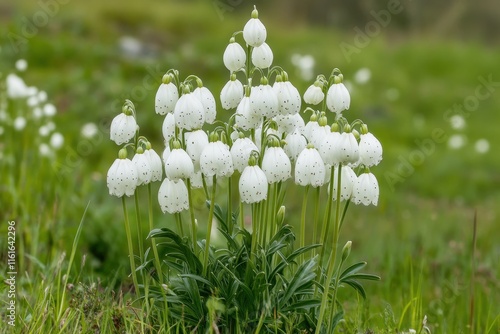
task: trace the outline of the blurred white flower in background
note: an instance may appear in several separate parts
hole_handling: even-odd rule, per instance
[[[20,116],[19,116],[15,118],[14,122],[14,126],[15,130],[20,131],[24,129],[26,125],[26,119],[24,117]]]
[[[371,78],[371,70],[365,67],[364,68],[360,68],[354,75],[354,78],[355,82],[362,85],[368,83]]]
[[[459,149],[464,146],[466,142],[466,138],[464,135],[458,134],[453,134],[448,140],[448,147],[451,149],[455,149],[453,150]]]
[[[483,138],[476,141],[475,146],[476,153],[477,152],[481,154],[484,154],[488,152],[490,148],[490,145],[488,140]]]
[[[26,70],[28,66],[28,64],[26,60],[24,59],[20,59],[16,61],[15,66],[18,71],[22,72]]]
[[[453,115],[450,119],[451,127],[456,130],[460,130],[464,128],[466,126],[466,122],[463,116],[459,115]]]
[[[64,142],[64,138],[62,134],[58,132],[54,132],[56,133],[53,133],[50,139],[50,145],[56,150],[60,149],[63,146]]]
[[[81,129],[81,134],[84,138],[88,138],[89,139],[94,137],[98,133],[98,129],[97,125],[91,122],[84,124]]]
[[[293,54],[291,58],[292,64],[296,67],[298,75],[304,80],[308,81],[314,79],[314,72],[315,60],[312,55],[307,55]]]

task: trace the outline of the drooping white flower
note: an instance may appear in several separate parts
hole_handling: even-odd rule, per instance
[[[300,111],[301,105],[301,97],[299,92],[296,87],[294,87],[290,81],[286,80],[284,81],[276,81],[273,86],[273,88],[278,98],[279,108],[279,114],[284,115],[292,115],[296,114]]]
[[[241,173],[248,164],[249,158],[252,151],[260,151],[250,138],[244,137],[246,138],[239,138],[234,141],[230,151],[231,153],[234,168]]]
[[[146,155],[145,156],[144,151],[141,147],[137,149],[136,153],[132,159],[132,161],[135,165],[138,173],[138,177],[137,186],[150,183],[152,178],[152,170],[150,161]]]
[[[164,81],[159,87],[156,94],[155,99],[155,112],[160,115],[165,115],[168,113],[172,113],[179,98],[178,87],[172,82],[167,82],[170,78],[166,79],[164,75]]]
[[[185,135],[186,147],[186,151],[190,157],[193,163],[195,172],[200,170],[200,157],[203,150],[209,143],[208,139],[208,135],[202,130],[197,130],[193,132],[187,132]]]
[[[212,141],[204,148],[200,157],[200,168],[202,173],[207,177],[217,176],[218,177],[228,177],[232,175],[234,170],[233,165],[231,154],[227,145],[220,141]]]
[[[194,168],[193,163],[190,157],[185,150],[182,149],[179,142],[175,143],[165,163],[165,172],[168,179],[175,181],[180,179],[184,179],[192,177],[194,173]]]
[[[189,205],[188,194],[187,188],[183,180],[181,179],[175,181],[165,178],[162,183],[159,190],[158,195],[158,199],[161,209],[163,213],[167,212],[171,214],[184,211],[189,209]]]
[[[168,143],[171,138],[175,136],[175,118],[173,114],[174,113],[168,113],[165,117],[162,127],[162,132],[164,140],[164,141]]]
[[[318,150],[325,164],[331,166],[338,164],[335,160],[335,151],[339,149],[340,136],[340,132],[328,132],[321,143]]]
[[[223,55],[223,62],[225,66],[229,71],[233,72],[237,71],[245,66],[246,60],[246,52],[240,44],[235,42],[234,38],[231,38],[230,42],[226,48]]]
[[[262,45],[265,41],[267,36],[267,32],[265,27],[262,22],[258,18],[258,12],[255,8],[251,13],[251,18],[245,25],[243,31],[243,36],[246,43],[251,46],[256,47]]]
[[[239,184],[239,188],[240,198],[242,202],[251,204],[253,203],[257,203],[267,198],[268,185],[268,181],[265,174],[257,164],[252,166],[246,166],[243,171],[240,177]]]
[[[161,181],[163,174],[163,168],[162,161],[160,157],[156,151],[152,149],[150,144],[146,146],[150,148],[148,148],[144,151],[144,155],[148,159],[151,169],[151,182]]]
[[[340,197],[341,201],[345,201],[349,199],[353,193],[353,188],[356,181],[357,177],[355,173],[350,166],[341,166],[341,172]],[[337,200],[338,174],[339,169],[338,166],[335,166],[334,175],[333,194],[332,192],[331,196],[333,200]]]
[[[170,147],[168,143],[167,142],[164,150],[162,153],[162,158],[164,165],[168,159],[169,156],[171,152]]]
[[[244,89],[242,83],[234,77],[233,81],[233,77],[228,81],[222,89],[220,96],[222,107],[227,110],[229,109],[236,108],[242,99],[244,94]]]
[[[292,115],[278,115],[273,118],[273,120],[277,123],[278,127],[278,133],[285,134],[291,133],[295,131],[297,129],[301,130],[304,128],[305,124],[303,118],[299,115],[301,114],[294,114]]]
[[[295,183],[304,186],[311,185],[314,187],[322,186],[324,184],[325,176],[325,166],[323,161],[319,153],[313,146],[314,145],[309,144],[299,155],[296,161],[295,170]]]
[[[250,97],[244,96],[241,100],[237,107],[236,112],[235,122],[236,126],[241,128],[245,130],[255,129],[259,124],[261,120],[261,116],[254,111],[251,107],[250,102]]]
[[[379,193],[379,189],[378,182],[376,178],[373,174],[369,172],[365,172],[358,176],[354,184],[352,196],[352,200],[355,204],[359,204],[368,205],[372,204],[376,206],[378,203]]]
[[[254,141],[256,146],[260,148],[262,147],[262,144],[261,139],[263,138],[262,131],[262,123],[261,121],[256,129],[255,127],[255,139]],[[264,137],[271,135],[277,136],[280,137],[280,133],[276,130],[271,127],[267,127],[265,132]]]
[[[304,135],[309,142],[310,142],[312,138],[312,134],[317,131],[318,131],[319,126],[318,122],[317,115],[313,114],[312,116],[311,114],[310,120],[307,122],[302,130],[303,135]]]
[[[350,106],[350,96],[349,92],[343,83],[339,82],[340,83],[335,83],[331,85],[327,93],[326,101],[327,107],[329,110],[338,114],[344,110],[348,110]]]
[[[278,113],[279,103],[278,98],[275,92],[271,86],[267,84],[261,84],[252,88],[250,95],[250,106],[253,112],[261,117],[266,117],[270,118],[276,116]]]
[[[127,114],[124,112],[122,112],[113,119],[111,124],[110,131],[110,139],[114,141],[117,145],[121,145],[131,140],[134,136],[138,128],[135,117],[131,114]]]
[[[268,44],[264,42],[260,46],[253,48],[251,57],[252,63],[255,66],[259,68],[264,69],[268,68],[272,65],[273,59],[273,53],[271,49]]]
[[[175,106],[174,110],[174,114],[175,122],[178,127],[182,129],[191,130],[200,129],[203,125],[205,121],[205,115],[206,111],[203,105],[194,93],[186,92],[180,97]]]
[[[126,158],[126,150],[122,149],[119,154],[120,157],[114,161],[107,173],[107,185],[109,190],[109,194],[113,196],[121,197],[125,195],[128,196],[132,196],[137,186],[138,180],[138,172],[136,166],[130,159]]]
[[[192,93],[199,99],[203,106],[205,111],[205,122],[211,124],[215,121],[216,117],[216,103],[215,99],[213,95],[208,88],[204,87],[197,87]]]
[[[291,160],[296,161],[299,154],[305,149],[307,145],[307,141],[305,137],[301,133],[300,129],[296,129],[296,130],[286,136],[285,140],[286,144],[285,143],[284,149],[286,153]]]
[[[27,122],[25,117],[21,116],[17,116],[14,120],[13,125],[15,130],[19,131],[23,130],[26,126]]]
[[[322,102],[324,98],[324,94],[322,88],[322,84],[318,81],[315,82],[315,83],[308,87],[308,88],[304,94],[304,101],[308,104],[316,105]]]
[[[63,145],[64,143],[64,138],[62,134],[58,132],[56,132],[52,134],[50,140],[50,144],[55,150],[59,150]]]
[[[359,159],[359,146],[357,140],[352,132],[344,132],[341,133],[338,141],[338,145],[333,152],[332,160],[335,165],[339,164],[352,165],[356,164]]]
[[[285,181],[291,177],[291,163],[289,158],[281,147],[268,147],[265,151],[262,162],[262,169],[266,176],[268,183],[272,183],[281,182]]]
[[[28,89],[24,81],[18,76],[14,74],[9,74],[6,78],[6,86],[7,96],[10,98],[14,99],[19,98],[23,98],[28,96]]]
[[[371,133],[360,134],[359,151],[359,163],[365,166],[369,167],[374,166],[379,164],[382,159],[382,152],[383,154],[382,146],[378,139]]]
[[[321,145],[326,136],[331,132],[330,130],[330,126],[326,125],[320,125],[318,121],[318,125],[315,130],[310,133],[309,138],[309,142],[313,144],[315,147],[319,148]]]

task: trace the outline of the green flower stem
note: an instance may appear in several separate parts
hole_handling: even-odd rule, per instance
[[[268,199],[264,201],[264,207],[262,211],[263,217],[264,218],[260,220],[262,225],[260,230],[261,232],[261,238],[260,242],[262,246],[263,245],[266,244],[267,234],[267,227],[271,221],[270,216],[272,209],[270,209],[270,207],[272,200],[272,185],[268,183]]]
[[[272,197],[271,208],[271,213],[269,223],[268,221],[266,229],[267,228],[269,232],[269,237],[270,239],[274,236],[275,232],[276,219],[277,211],[278,211],[276,207],[277,197],[278,196],[277,191],[279,182],[278,184],[273,184],[271,190]]]
[[[134,254],[134,252],[130,227],[127,210],[125,197],[122,197],[122,203],[124,215],[125,228],[126,234],[129,253],[129,258],[132,275],[133,282],[136,293],[139,293],[139,287],[136,272]]]
[[[143,262],[143,258],[144,254],[142,238],[142,226],[141,222],[140,209],[138,199],[138,186],[135,190],[134,197],[135,207],[136,213],[137,233],[138,242],[139,248],[139,256],[141,263]]]
[[[197,246],[197,229],[195,217],[194,213],[194,209],[192,200],[192,196],[191,183],[190,179],[188,177],[187,182],[188,200],[190,217],[191,223],[191,229],[193,248],[193,250],[196,254]]]
[[[214,212],[215,201],[216,187],[216,177],[214,174],[213,179],[212,191],[210,199],[210,205],[208,221],[207,227],[207,231],[205,245],[204,259],[203,272],[203,277],[205,277],[207,273],[208,268],[208,264],[210,245],[211,230],[212,228]]]
[[[227,206],[227,218],[226,222],[229,234],[230,235],[232,236],[233,232],[232,212],[232,176],[228,177],[228,187]]]
[[[255,204],[251,204],[252,216],[252,231],[251,248],[251,252],[250,257],[252,260],[255,253],[256,246],[258,235],[258,225],[259,221],[258,216],[258,209],[259,203],[253,203]]]
[[[157,248],[155,238],[151,238],[151,244],[155,260],[155,265],[156,269],[159,279],[160,284],[164,283],[163,282],[163,275],[161,269],[161,263],[159,257]],[[148,207],[149,223],[149,227],[150,231],[152,231],[154,227],[153,210],[152,192],[151,183],[149,183],[148,186]]]
[[[303,197],[302,207],[301,214],[301,224],[300,229],[301,227],[300,234],[300,247],[304,247],[305,245],[306,221],[307,203],[308,197],[308,192],[310,187],[311,186],[307,185],[304,192]],[[304,260],[304,254],[299,255],[302,263]]]
[[[175,218],[178,228],[178,233],[183,237],[185,236],[184,232],[183,227],[181,216],[182,215],[178,212],[174,214]]]
[[[314,205],[313,219],[314,225],[313,231],[312,242],[313,244],[317,243],[317,233],[320,227],[319,226],[319,221],[318,217],[319,213],[319,201],[321,189],[321,187],[316,187],[314,194],[314,199],[313,197]],[[317,255],[316,254],[316,249],[313,249],[313,256]]]
[[[316,329],[315,334],[319,334],[321,330],[323,319],[326,309],[328,302],[328,297],[329,293],[330,285],[333,275],[338,246],[339,233],[340,217],[340,206],[341,184],[341,165],[339,165],[338,172],[337,194],[336,207],[336,213],[333,237],[334,241],[332,251],[330,258],[328,262],[328,266],[326,279],[324,283],[324,288],[320,310]],[[332,301],[332,314],[335,314],[336,302],[337,288],[335,288]],[[333,177],[330,182],[333,183]],[[337,287],[337,284],[334,285]],[[332,167],[332,171],[334,170]]]
[[[240,201],[239,204],[239,210],[240,226],[241,230],[244,230],[245,228],[245,224],[244,207],[243,202]]]
[[[319,282],[321,278],[321,270],[323,263],[326,246],[329,235],[330,226],[331,222],[331,209],[333,201],[332,198],[333,189],[334,181],[334,168],[332,165],[330,180],[328,197],[327,205],[327,209],[321,232],[320,238],[322,238],[321,248],[318,269],[317,278]]]

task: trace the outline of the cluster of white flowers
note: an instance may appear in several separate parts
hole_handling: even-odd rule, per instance
[[[2,82],[0,86],[6,88],[0,92],[0,136],[10,137],[11,135],[17,137],[21,134],[25,134],[29,143],[26,147],[38,147],[38,156],[45,157],[53,157],[56,151],[61,149],[64,144],[64,137],[61,133],[56,131],[56,126],[53,119],[57,112],[56,106],[48,101],[48,97],[46,92],[34,86],[28,86],[22,78],[17,73],[9,73]],[[15,65],[16,69],[20,72],[25,71],[28,65],[25,59],[19,59]],[[0,146],[0,154],[3,155],[2,146]]]
[[[340,171],[340,200],[350,200],[357,204],[377,205],[379,193],[377,180],[369,168],[377,165],[382,159],[382,146],[365,124],[358,120],[349,125],[342,112],[350,108],[350,95],[343,82],[343,76],[337,68],[329,78],[319,75],[303,96],[304,102],[309,105],[302,110],[302,97],[298,90],[289,80],[287,73],[280,67],[272,67],[273,53],[266,41],[267,32],[255,9],[242,32],[233,34],[223,55],[223,63],[229,71],[229,79],[220,92],[220,102],[223,109],[235,111],[229,122],[209,133],[202,130],[205,123],[214,123],[216,116],[216,103],[213,95],[196,76],[191,75],[181,82],[177,70],[170,70],[164,75],[155,100],[156,113],[164,117],[162,131],[166,146],[162,156],[165,176],[158,195],[159,204],[164,212],[174,213],[189,209],[188,188],[206,187],[213,179],[231,177],[235,171],[239,173],[239,195],[242,202],[251,204],[266,200],[269,184],[284,182],[292,178],[299,186],[321,187],[333,181],[331,198],[337,200],[339,172]],[[122,162],[119,167],[112,167],[107,175],[110,194],[118,196],[131,195],[136,186],[153,181],[147,174],[148,167],[146,158],[139,162],[135,158],[130,162]],[[135,112],[131,103],[127,101],[121,114],[116,117],[111,126],[111,138],[119,145],[135,140],[136,156],[141,154]],[[304,123],[300,110],[312,112],[309,122]],[[119,160],[127,161],[125,152],[121,151]],[[236,39],[242,35],[245,46],[240,45]],[[331,115],[333,122],[328,124],[327,114]],[[259,84],[252,83],[256,77]]]

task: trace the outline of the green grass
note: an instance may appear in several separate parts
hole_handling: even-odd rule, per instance
[[[474,328],[477,333],[500,333],[500,247],[498,241],[498,168],[500,161],[496,131],[500,98],[496,91],[469,115],[465,130],[453,130],[443,118],[444,112],[475,92],[479,76],[496,78],[499,47],[451,40],[377,38],[349,63],[344,59],[337,46],[342,41],[351,41],[354,36],[338,31],[328,31],[301,25],[294,27],[282,26],[272,13],[261,12],[261,18],[268,29],[276,63],[282,64],[301,92],[310,84],[299,79],[291,62],[291,52],[314,55],[316,62],[315,73],[328,73],[334,67],[339,67],[348,81],[359,68],[368,67],[373,77],[366,85],[354,84],[349,119],[365,119],[384,146],[384,161],[373,170],[379,178],[381,193],[379,207],[350,211],[340,244],[353,240],[352,257],[367,260],[369,272],[379,274],[383,280],[366,285],[369,298],[366,302],[345,304],[351,315],[343,326],[345,332],[372,331],[378,333],[417,329],[425,314],[432,333],[469,333],[470,297],[474,296]],[[16,58],[27,58],[30,67],[23,76],[28,84],[39,86],[59,108],[56,125],[65,135],[67,146],[58,155],[57,160],[63,164],[83,140],[79,133],[85,122],[108,123],[128,97],[136,104],[142,129],[158,150],[162,147],[160,127],[154,111],[154,89],[144,89],[145,96],[133,96],[134,89],[142,87],[144,78],[158,81],[168,68],[177,68],[185,75],[192,73],[199,75],[216,96],[227,78],[221,61],[224,48],[233,31],[241,28],[246,19],[238,13],[228,14],[221,22],[211,6],[170,1],[152,1],[146,6],[137,4],[117,5],[115,1],[70,2],[18,53],[13,52],[5,35],[0,36],[0,70],[4,75],[12,70]],[[90,140],[90,151],[79,154],[76,162],[62,178],[55,175],[45,178],[52,185],[40,181],[30,166],[28,177],[36,181],[37,196],[27,202],[31,192],[25,188],[18,195],[25,205],[15,206],[10,194],[14,176],[2,174],[2,222],[14,219],[18,222],[19,263],[22,267],[18,280],[18,333],[94,331],[98,325],[102,332],[138,332],[147,329],[141,305],[130,292],[131,280],[126,277],[128,263],[120,202],[106,194],[105,173],[117,153],[115,145],[107,140],[107,128],[102,126],[100,136]],[[429,139],[434,128],[444,129],[446,136],[462,132],[468,140],[464,148],[452,151],[445,144],[436,144],[434,150],[414,172],[391,189],[384,176],[399,169],[401,158],[407,159],[417,147],[415,140]],[[128,58],[120,52],[117,40],[124,35],[136,36],[152,52],[138,59]],[[24,2],[12,8],[13,15],[1,22],[6,31],[18,31],[22,16],[31,17],[38,7]],[[90,204],[77,249],[72,244],[82,215],[89,200]],[[474,152],[474,141],[487,138],[491,146],[488,155]],[[475,209],[478,213],[476,253],[472,252],[473,220]],[[173,220],[160,215],[156,207],[157,227],[173,225]],[[293,214],[301,206],[298,200],[286,209],[292,223],[298,225]],[[5,273],[5,242],[3,236],[0,243],[1,275]],[[393,101],[387,97],[387,91],[395,88],[400,97]],[[18,144],[12,139],[0,138],[0,147]],[[54,170],[47,163],[40,171],[50,176]],[[76,251],[73,262],[61,256]],[[471,289],[472,262],[475,268],[473,285]],[[340,290],[354,301],[357,296]],[[10,328],[2,327],[0,333],[10,333]],[[57,320],[57,313],[62,305],[62,314]],[[6,297],[3,284],[0,296]],[[69,268],[69,277],[63,278]]]

